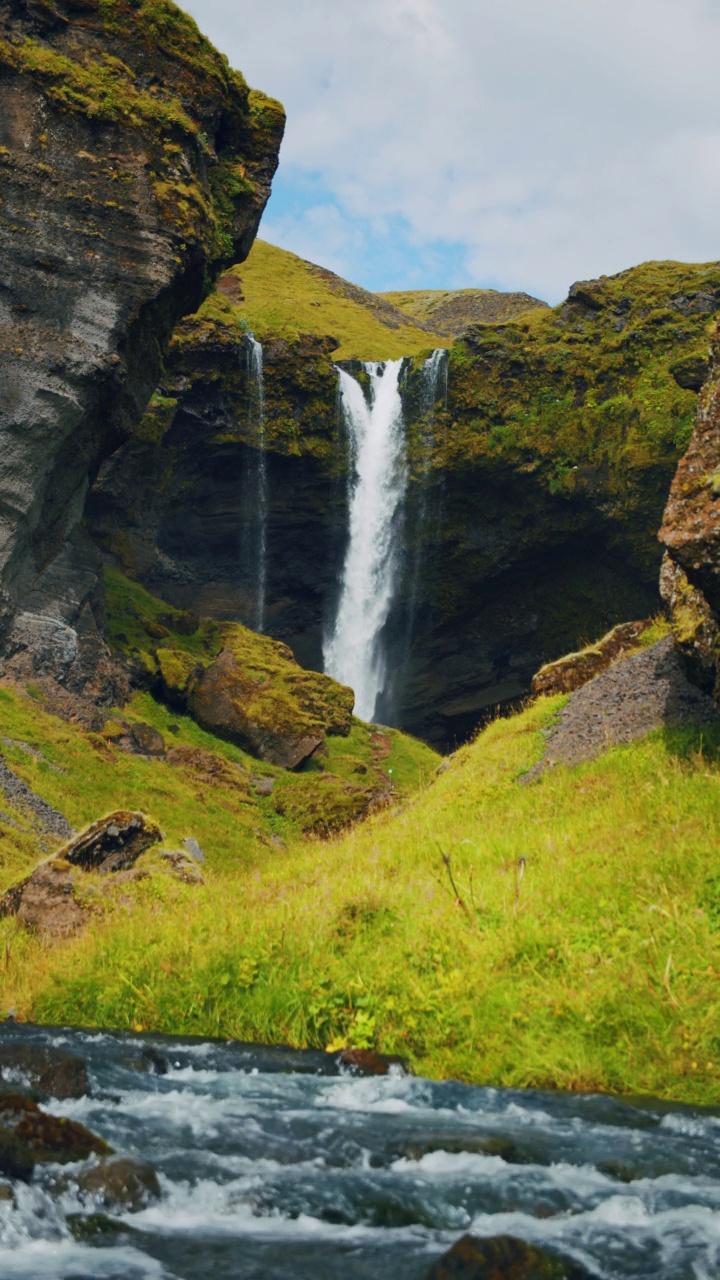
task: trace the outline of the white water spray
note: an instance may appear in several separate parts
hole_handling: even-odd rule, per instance
[[[355,690],[355,714],[362,720],[371,721],[376,713],[376,704],[385,684],[386,670],[381,634],[389,614],[396,583],[397,555],[393,540],[394,527],[406,489],[405,434],[399,379],[403,362],[398,360],[382,364],[368,363],[363,366],[370,378],[370,397],[368,402],[359,383],[349,373],[339,369],[341,408],[350,438],[353,475],[349,515],[349,542],[343,570],[341,595],[332,635],[324,647],[325,672]]]
[[[265,449],[265,395],[262,345],[252,335],[248,333],[247,361],[248,383],[250,412],[256,434],[255,445],[256,453],[253,489],[254,509],[256,529],[254,556],[255,560],[255,604],[253,620],[253,628],[260,633],[264,630],[267,586],[267,538],[268,494],[267,467]]]

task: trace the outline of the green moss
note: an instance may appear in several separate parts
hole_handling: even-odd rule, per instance
[[[410,318],[388,307],[386,312],[379,308],[376,298],[320,270],[297,256],[257,239],[246,262],[232,270],[244,295],[234,310],[261,342],[276,338],[294,343],[302,334],[329,336],[334,339],[333,359],[387,359],[448,345],[448,339],[416,326]],[[206,303],[199,314],[202,318],[209,314]]]
[[[164,396],[156,391],[151,398],[144,413],[134,431],[135,438],[149,443],[158,444],[171,425],[178,402],[177,398]]]

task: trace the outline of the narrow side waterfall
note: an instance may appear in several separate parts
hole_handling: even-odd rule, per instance
[[[371,382],[368,400],[359,382],[344,370],[339,370],[342,415],[349,435],[352,472],[349,509],[349,541],[343,569],[341,593],[333,630],[324,647],[324,671],[356,691],[355,713],[361,720],[372,721],[386,678],[386,663],[381,634],[388,618],[396,584],[398,557],[394,534],[406,489],[405,430],[399,383],[403,360],[367,364],[363,366]]]
[[[252,546],[250,553],[255,565],[255,595],[252,627],[259,632],[264,631],[267,587],[267,540],[268,494],[267,467],[265,448],[265,395],[262,345],[251,334],[247,334],[247,377],[249,412],[255,438],[255,455],[251,487],[251,501],[253,505],[253,536],[247,540]]]

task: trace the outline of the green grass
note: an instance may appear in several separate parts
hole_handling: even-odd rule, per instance
[[[374,296],[320,270],[298,256],[256,239],[247,261],[231,270],[241,284],[244,301],[232,307],[235,318],[262,342],[278,337],[293,342],[304,334],[331,335],[336,341],[332,358],[374,360],[391,359],[449,345],[447,338],[417,327],[411,318],[387,308],[392,323],[384,322],[385,313]],[[206,315],[216,318],[217,302],[212,296],[198,314],[200,320]]]
[[[530,786],[516,780],[542,754],[543,732],[563,702],[543,699],[514,718],[496,721],[412,800],[370,819],[335,841],[294,843],[285,851],[260,856],[192,892],[172,887],[178,901],[148,899],[53,954],[21,938],[22,956],[5,964],[6,1002],[38,1019],[213,1034],[325,1047],[348,1043],[408,1054],[417,1071],[497,1084],[645,1092],[706,1104],[720,1101],[720,933],[720,733],[665,731],[574,769],[557,768]],[[467,913],[457,904],[441,854],[448,854]]]

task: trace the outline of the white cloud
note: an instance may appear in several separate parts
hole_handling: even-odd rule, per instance
[[[253,83],[284,100],[290,118],[281,160],[290,178],[312,173],[327,194],[325,211],[309,196],[310,214],[297,207],[273,216],[263,233],[292,249],[337,267],[373,253],[373,226],[402,228],[408,260],[440,241],[465,247],[468,283],[494,282],[558,299],[573,279],[621,269],[651,256],[698,260],[720,258],[720,96],[716,91],[720,48],[720,0],[365,0],[253,0],[194,0],[189,7],[209,35]]]

